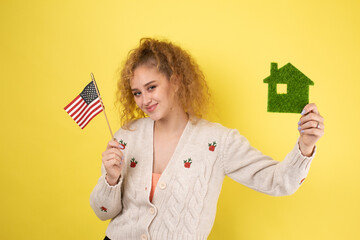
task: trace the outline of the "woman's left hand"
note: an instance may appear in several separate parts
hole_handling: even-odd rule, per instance
[[[324,135],[324,118],[320,115],[316,105],[314,103],[310,103],[305,106],[303,110],[302,115],[298,124],[298,130],[300,134],[299,145],[301,151],[303,155],[308,156],[312,156],[313,152],[316,142]]]

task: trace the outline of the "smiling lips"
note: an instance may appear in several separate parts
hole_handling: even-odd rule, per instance
[[[154,104],[148,107],[146,107],[146,110],[149,112],[153,112],[155,109],[157,105],[158,104]]]

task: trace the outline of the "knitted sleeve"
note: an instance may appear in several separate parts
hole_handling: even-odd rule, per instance
[[[106,173],[104,166],[102,165],[101,169],[102,175],[99,179],[97,184],[93,190],[90,196],[90,205],[97,216],[102,220],[107,220],[113,218],[120,213],[122,209],[121,196],[121,188],[123,177],[121,176],[118,183],[114,186],[110,186],[107,182],[105,177]]]
[[[105,220],[112,219],[120,213],[122,209],[122,195],[121,191],[123,179],[123,175],[122,173],[118,183],[114,186],[110,186],[106,180],[106,171],[104,166],[102,163],[101,168],[101,176],[99,179],[90,196],[90,205],[95,213],[101,220]],[[120,128],[113,136],[117,139],[121,139],[121,136],[125,136],[126,134],[124,130]]]
[[[252,147],[246,138],[239,134],[238,130],[233,129],[228,132],[225,145],[223,149],[222,160],[223,167],[226,175],[238,182],[257,191],[274,196],[280,196],[293,194],[299,187],[307,175],[310,167],[311,162],[315,154],[316,150],[316,147],[311,157],[302,156],[298,143],[299,139],[297,140],[296,144],[290,153],[287,154],[284,160],[280,162],[272,159],[271,157],[264,155],[258,150]]]

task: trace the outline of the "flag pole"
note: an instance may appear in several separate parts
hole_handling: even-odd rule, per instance
[[[91,72],[90,74],[93,82],[95,86],[96,91],[99,97],[101,105],[103,109],[104,114],[108,125],[109,130],[111,134],[112,139],[114,139],[114,137],[109,123],[105,110],[105,108],[103,104],[102,99],[98,90],[98,89],[93,73]]]

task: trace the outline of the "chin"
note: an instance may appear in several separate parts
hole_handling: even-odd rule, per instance
[[[156,112],[158,113],[147,113],[148,116],[154,121],[158,121],[164,119],[164,116],[166,115]]]
[[[162,118],[158,115],[160,114],[154,113],[146,113],[146,115],[150,116],[148,117],[155,121],[157,121],[161,119]]]
[[[152,115],[148,115],[150,119],[151,118],[153,121],[156,121],[160,119],[158,118],[157,117]]]
[[[164,119],[163,117],[155,116],[156,115],[153,116],[149,115],[150,118],[154,121],[158,121]]]

